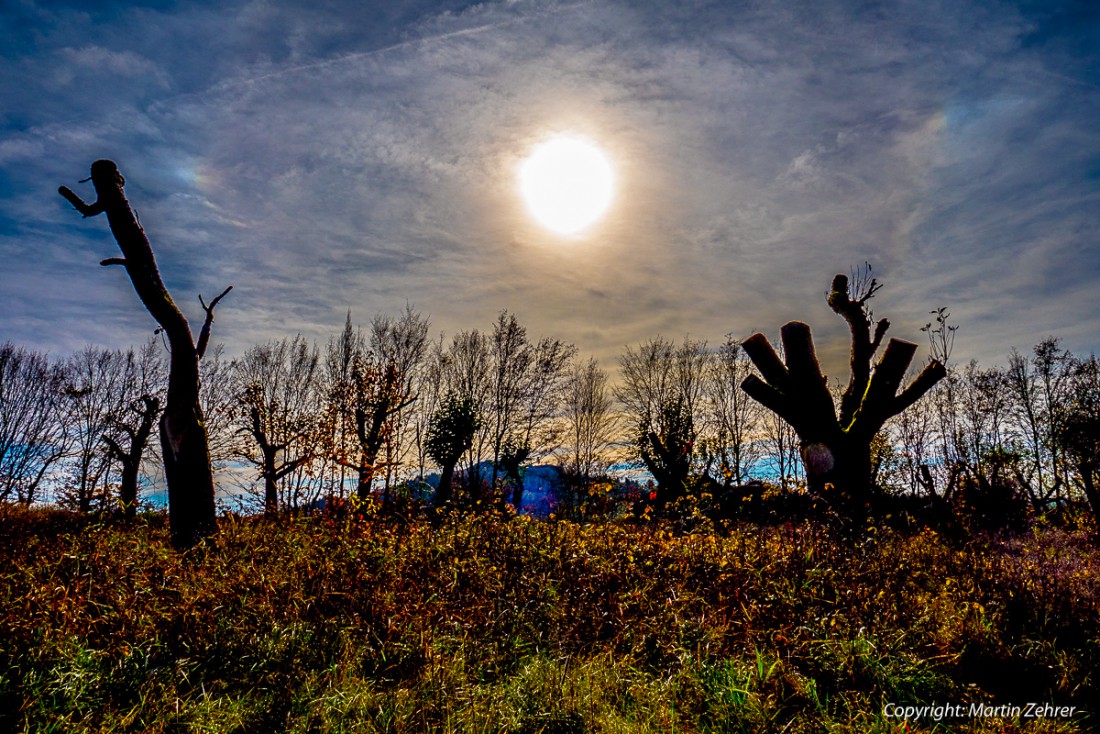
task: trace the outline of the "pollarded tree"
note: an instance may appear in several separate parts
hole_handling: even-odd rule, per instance
[[[797,433],[810,491],[836,500],[838,505],[858,514],[870,499],[872,487],[872,441],[887,421],[917,401],[946,374],[941,362],[932,360],[904,390],[898,392],[918,345],[892,338],[872,371],[872,361],[890,324],[885,318],[874,323],[866,302],[879,290],[878,282],[866,276],[860,279],[853,294],[847,275],[837,274],[827,299],[830,307],[847,321],[851,332],[850,377],[837,409],[818,361],[809,326],[800,322],[790,322],[781,328],[785,360],[781,360],[765,335],[756,333],[741,344],[761,374],[748,376],[741,384],[746,393],[787,421]]]
[[[207,435],[199,398],[200,386],[199,362],[208,342],[215,306],[228,290],[203,307],[206,317],[197,342],[193,338],[189,323],[172,299],[161,278],[150,243],[123,193],[124,179],[113,160],[98,160],[92,164],[90,179],[98,196],[95,202],[87,204],[67,187],[61,186],[58,191],[86,218],[104,213],[124,257],[102,260],[101,265],[123,265],[142,303],[164,330],[171,350],[169,379],[164,410],[160,420],[160,434],[169,500],[169,523],[173,545],[179,548],[191,547],[217,530],[213,479]]]

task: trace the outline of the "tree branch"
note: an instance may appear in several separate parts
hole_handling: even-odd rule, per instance
[[[790,377],[788,386],[785,391],[790,398],[802,404],[803,412],[814,414],[814,420],[821,422],[822,426],[835,423],[835,412],[832,397],[828,390],[826,379],[821,370],[814,346],[810,327],[805,323],[793,321],[783,326],[781,332],[787,369]]]
[[[124,463],[128,461],[129,457],[127,453],[125,453],[116,441],[111,437],[107,435],[102,435],[101,439],[107,446],[108,452]]]
[[[890,322],[884,318],[877,322],[873,338],[870,347],[870,352],[872,356],[875,353],[879,347],[884,336],[890,325]]]
[[[946,377],[946,367],[937,360],[932,360],[922,371],[894,400],[890,408],[891,415],[898,415],[912,405],[940,381]]]
[[[196,346],[196,350],[199,360],[204,356],[209,341],[212,324],[214,320],[214,309],[221,299],[231,291],[234,286],[230,285],[207,305],[200,293],[199,300],[206,315]]]
[[[284,465],[275,471],[274,476],[275,480],[280,480],[310,460],[312,456],[307,455],[287,461],[283,464]]]
[[[845,274],[836,274],[826,301],[832,310],[843,317],[849,325],[851,337],[850,379],[841,400],[839,420],[842,426],[850,425],[859,407],[870,378],[870,364],[874,351],[871,340],[869,320],[865,308],[866,301],[880,287],[873,279],[866,295],[858,300],[851,299],[849,279]],[[876,335],[881,336],[876,328]],[[886,327],[882,327],[883,334]]]
[[[784,387],[789,379],[789,372],[774,350],[766,336],[760,333],[756,333],[744,340],[741,344],[742,348],[761,374],[767,383],[778,388]]]
[[[867,436],[874,435],[891,415],[896,393],[917,348],[915,343],[897,339],[891,339],[871,378],[860,406],[851,423],[851,430],[864,432]]]
[[[82,199],[66,186],[60,186],[58,190],[59,194],[69,201],[72,206],[86,218],[94,217],[105,211],[104,207],[98,200],[90,205],[84,202]]]
[[[793,416],[793,412],[786,396],[775,388],[754,375],[750,375],[741,382],[741,389],[752,398],[788,422]]]

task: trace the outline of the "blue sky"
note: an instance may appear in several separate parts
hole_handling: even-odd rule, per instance
[[[740,337],[796,319],[809,321],[831,372],[840,374],[846,326],[823,302],[832,275],[869,260],[885,286],[873,303],[898,337],[920,340],[929,309],[947,305],[960,326],[955,356],[993,363],[1054,333],[1078,353],[1100,348],[1100,121],[1100,13],[1095,3],[897,2],[348,2],[37,3],[17,0],[0,5],[0,337],[59,354],[88,343],[119,347],[144,340],[153,328],[121,270],[96,265],[117,252],[103,220],[82,221],[55,192],[60,183],[76,188],[95,158],[116,159],[172,292],[194,320],[202,315],[196,298],[236,286],[219,310],[215,336],[234,354],[257,342],[298,332],[322,341],[339,328],[349,307],[361,323],[380,311],[400,312],[407,300],[432,317],[435,332],[489,326],[499,309],[510,308],[534,334],[561,337],[610,366],[623,347],[651,336]],[[515,169],[535,144],[559,132],[587,138],[604,148],[616,173],[616,197],[606,217],[580,237],[560,239],[531,220],[518,196]]]

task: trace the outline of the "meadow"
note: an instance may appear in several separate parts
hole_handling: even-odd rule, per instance
[[[783,732],[1090,731],[1097,725],[1094,702],[1100,699],[1100,554],[1083,530],[1037,526],[1020,534],[951,534],[877,526],[841,532],[817,521],[705,525],[688,532],[667,522],[534,520],[493,509],[427,517],[299,515],[275,519],[222,517],[218,535],[187,553],[172,551],[163,515],[144,513],[133,523],[57,511],[0,506],[0,730],[19,732]],[[1076,707],[1070,718],[976,717],[900,719],[883,714],[885,705],[1029,703]]]

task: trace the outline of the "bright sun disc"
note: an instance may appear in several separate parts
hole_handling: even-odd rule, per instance
[[[530,212],[540,224],[562,235],[574,234],[593,224],[606,211],[612,198],[613,178],[610,165],[602,152],[592,144],[572,138],[560,137],[539,145],[521,166],[519,175],[521,192]]]

